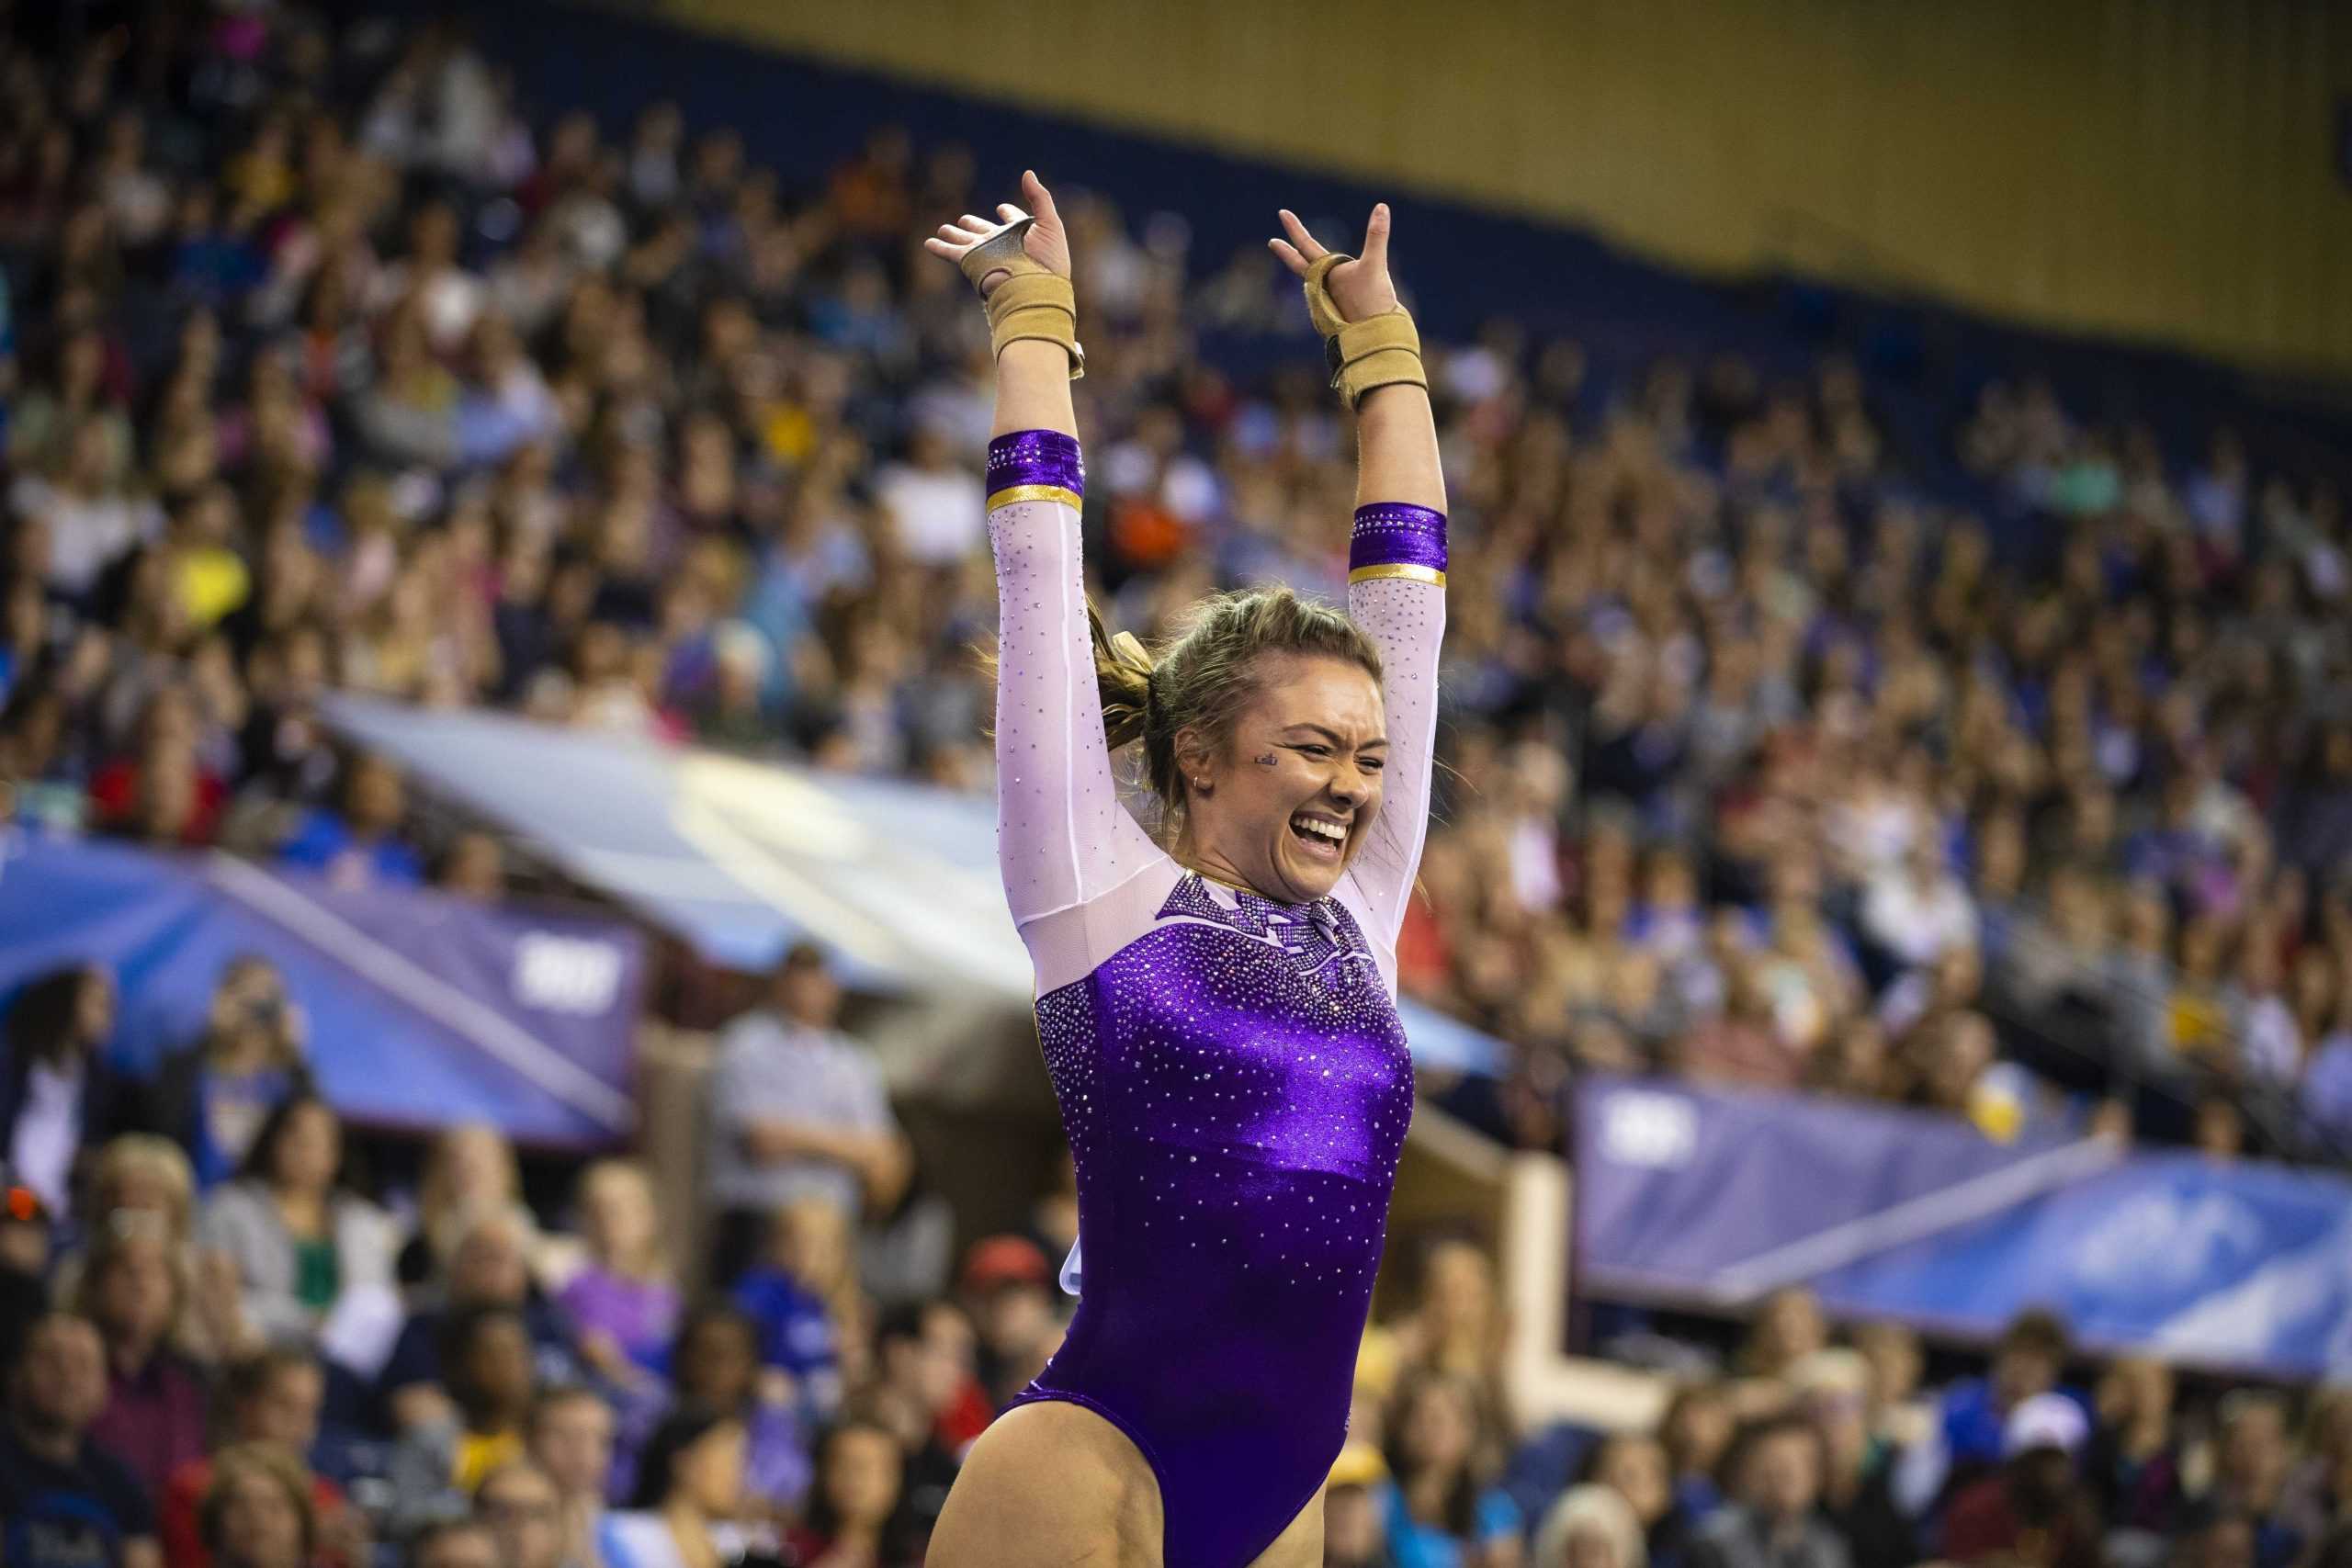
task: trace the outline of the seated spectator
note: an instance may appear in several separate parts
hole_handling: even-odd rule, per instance
[[[107,1399],[105,1350],[96,1328],[84,1319],[54,1313],[37,1321],[28,1332],[6,1375],[6,1427],[0,1430],[0,1555],[11,1568],[161,1568],[148,1490],[124,1462],[88,1435]]]
[[[317,1560],[319,1531],[312,1498],[313,1479],[292,1452],[271,1443],[248,1443],[228,1446],[214,1459],[212,1479],[203,1496],[198,1516],[201,1545],[218,1568],[311,1568]]]
[[[27,1329],[47,1313],[49,1301],[47,1280],[51,1262],[52,1217],[30,1189],[13,1187],[0,1190],[0,1370],[12,1365]]]
[[[496,1540],[483,1524],[469,1517],[446,1517],[431,1520],[420,1527],[410,1539],[406,1559],[407,1568],[503,1568]]]
[[[405,1528],[461,1505],[492,1469],[524,1457],[524,1433],[535,1394],[533,1345],[520,1312],[509,1305],[478,1305],[457,1310],[445,1320],[439,1356],[451,1410],[448,1417],[409,1427],[403,1434],[390,1461],[394,1528]]]
[[[1640,1534],[1641,1559],[1655,1568],[1671,1568],[1681,1561],[1693,1521],[1686,1516],[1675,1495],[1666,1447],[1654,1437],[1637,1432],[1619,1432],[1604,1438],[1587,1454],[1579,1480],[1579,1487],[1602,1487],[1615,1494],[1630,1510]]]
[[[334,1314],[365,1314],[385,1325],[368,1334],[386,1344],[399,1314],[393,1284],[393,1237],[389,1216],[350,1190],[345,1180],[342,1124],[331,1107],[312,1094],[297,1094],[280,1102],[257,1132],[239,1179],[218,1189],[208,1201],[198,1228],[200,1241],[232,1259],[243,1290],[246,1317],[272,1343],[308,1346]]]
[[[1846,1568],[1850,1560],[1844,1540],[1816,1513],[1822,1497],[1823,1445],[1812,1427],[1801,1416],[1773,1416],[1755,1423],[1738,1436],[1727,1462],[1732,1502],[1698,1527],[1688,1560],[1698,1568]]]
[[[2173,1424],[2175,1384],[2171,1368],[2151,1356],[2118,1358],[2098,1381],[2095,1396],[2096,1425],[2083,1457],[2082,1471],[2092,1499],[2109,1529],[2160,1536],[2171,1533],[2182,1508],[2182,1456]]]
[[[557,1292],[556,1301],[569,1317],[582,1359],[605,1378],[618,1382],[663,1370],[681,1312],[681,1298],[661,1239],[661,1224],[649,1175],[639,1162],[608,1159],[591,1166],[579,1181],[576,1201],[587,1260]]]
[[[709,1199],[722,1215],[718,1274],[729,1283],[759,1250],[774,1213],[803,1198],[825,1198],[854,1223],[867,1203],[887,1211],[910,1173],[910,1154],[889,1107],[886,1085],[869,1051],[838,1028],[840,990],[818,948],[803,942],[787,953],[774,975],[766,1005],[737,1019],[719,1034],[718,1063],[706,1091],[710,1132]]]
[[[915,1529],[926,1537],[939,1515],[960,1466],[956,1452],[941,1440],[942,1428],[960,1405],[969,1377],[965,1362],[929,1328],[932,1309],[909,1304],[884,1314],[874,1333],[875,1381],[865,1395],[868,1417],[888,1427],[901,1449],[903,1508]]]
[[[1713,1383],[1688,1382],[1672,1395],[1659,1419],[1658,1435],[1668,1459],[1675,1506],[1686,1519],[1695,1521],[1712,1515],[1721,1504],[1722,1495],[1716,1476],[1730,1448],[1735,1429],[1730,1403],[1723,1387]]]
[[[12,1181],[33,1191],[52,1214],[71,1213],[77,1161],[84,1151],[95,1151],[133,1115],[133,1090],[104,1057],[115,1023],[115,989],[104,970],[77,965],[52,971],[28,981],[7,1010],[5,1060],[0,1066],[0,1161]]]
[[[396,1431],[451,1420],[453,1414],[444,1384],[441,1348],[452,1320],[476,1309],[497,1308],[515,1314],[527,1332],[539,1381],[551,1383],[576,1381],[581,1374],[561,1314],[536,1292],[526,1259],[534,1231],[527,1212],[517,1207],[488,1210],[463,1228],[435,1303],[412,1312],[401,1330],[378,1381]]]
[[[1642,1531],[1623,1496],[1609,1487],[1587,1484],[1566,1490],[1545,1515],[1537,1532],[1530,1561],[1531,1568],[1645,1568],[1646,1558]]]
[[[193,1314],[191,1266],[187,1247],[174,1243],[162,1219],[130,1212],[116,1215],[94,1241],[74,1303],[97,1327],[106,1347],[109,1393],[104,1411],[91,1427],[92,1435],[126,1462],[153,1497],[173,1472],[205,1452],[206,1395],[199,1370],[184,1352],[183,1326]]]
[[[467,1226],[482,1213],[515,1208],[522,1202],[520,1170],[512,1145],[496,1127],[479,1122],[460,1123],[439,1132],[429,1146],[416,1194],[412,1233],[399,1260],[401,1283],[411,1286],[426,1284],[441,1277]]]
[[[2055,1390],[2072,1348],[2064,1322],[2052,1314],[2038,1309],[2021,1313],[2007,1325],[1996,1346],[1988,1376],[1956,1382],[1939,1400],[1937,1429],[1907,1456],[1897,1482],[1898,1495],[1908,1512],[1921,1513],[1934,1499],[1973,1480],[2006,1456],[2009,1418],[2026,1401]]]
[[[741,1505],[746,1438],[742,1426],[733,1416],[690,1404],[665,1419],[653,1434],[643,1454],[631,1511],[614,1516],[613,1525],[620,1559],[634,1568],[716,1568],[729,1555],[719,1544],[723,1527]]]
[[[1787,1380],[1797,1396],[1797,1408],[1820,1438],[1824,1466],[1820,1512],[1845,1542],[1853,1568],[1908,1568],[1920,1558],[1914,1526],[1894,1501],[1892,1453],[1871,1427],[1870,1368],[1857,1351],[1826,1348],[1791,1367]]]
[[[417,886],[424,881],[424,863],[417,851],[399,836],[408,813],[402,778],[389,761],[371,754],[359,753],[347,762],[337,809],[315,808],[306,815],[279,851],[284,863],[317,871],[339,886]]]
[[[1766,1297],[1754,1321],[1741,1359],[1741,1370],[1752,1378],[1785,1379],[1795,1366],[1826,1347],[1829,1329],[1815,1293],[1800,1285],[1778,1289]]]
[[[1324,1498],[1324,1568],[1387,1568],[1390,1560],[1381,1510],[1381,1497],[1375,1489],[1387,1476],[1378,1448],[1351,1441],[1344,1447],[1328,1480]]]
[[[1515,1539],[1523,1528],[1519,1510],[1505,1494],[1486,1483],[1479,1422],[1480,1398],[1476,1385],[1457,1373],[1426,1370],[1408,1375],[1397,1393],[1387,1427],[1385,1460],[1391,1475],[1383,1491],[1383,1522],[1392,1556],[1401,1568],[1453,1568],[1480,1561],[1493,1543]]]
[[[786,1532],[786,1543],[798,1561],[810,1564],[871,1564],[875,1568],[920,1568],[927,1530],[919,1530],[904,1505],[904,1453],[887,1427],[852,1416],[835,1424],[820,1438],[815,1475],[803,1522]]]
[[[307,1455],[317,1438],[325,1382],[318,1363],[305,1352],[277,1348],[248,1358],[230,1368],[219,1389],[220,1439],[227,1444],[268,1446],[294,1457]],[[203,1533],[202,1510],[215,1476],[215,1460],[207,1456],[185,1463],[167,1479],[158,1504],[161,1541],[167,1568],[215,1568]],[[329,1477],[311,1474],[310,1504],[317,1526],[318,1561],[334,1568],[362,1568],[368,1555],[365,1520]]]
[[[2286,1491],[2293,1458],[2285,1402],[2276,1394],[2258,1390],[2239,1390],[2223,1399],[2218,1410],[2212,1486],[2194,1505],[2200,1518],[2223,1514],[2245,1520],[2253,1532],[2254,1568],[2284,1568],[2297,1561],[2305,1542]]]
[[[255,955],[230,961],[211,998],[207,1031],[197,1043],[167,1057],[159,1071],[147,1120],[151,1129],[175,1141],[187,1155],[198,1186],[207,1190],[227,1179],[242,1166],[264,1121],[278,1103],[296,1095],[316,1093],[303,1049],[304,1020],[300,1010],[289,1002],[276,965]]]
[[[1036,1374],[1059,1341],[1051,1267],[1043,1253],[1027,1238],[1009,1235],[981,1239],[967,1251],[960,1280],[960,1292],[977,1331],[978,1373],[999,1410]]]
[[[499,1550],[500,1568],[562,1568],[565,1540],[562,1510],[558,1490],[552,1479],[536,1464],[525,1459],[506,1461],[490,1470],[473,1492],[473,1516],[487,1528]]]
[[[611,1538],[607,1500],[614,1470],[615,1420],[613,1410],[595,1391],[574,1383],[543,1391],[534,1406],[526,1435],[527,1455],[547,1475],[555,1487],[560,1539],[557,1560],[562,1568],[603,1568],[621,1562]]]
[[[824,1199],[806,1199],[792,1204],[775,1217],[766,1255],[738,1279],[731,1294],[734,1303],[758,1325],[761,1361],[789,1375],[810,1409],[831,1411],[841,1398],[841,1336],[832,1298],[838,1295],[844,1266],[843,1216]]]
[[[2041,1392],[2018,1404],[2007,1418],[2002,1468],[1968,1484],[1954,1495],[1941,1526],[1943,1555],[1956,1563],[2014,1561],[2031,1536],[2038,1558],[2054,1568],[2094,1568],[2099,1562],[2099,1521],[2088,1496],[2076,1479],[2073,1461],[2088,1436],[2088,1421],[2080,1405],[2065,1394]]]
[[[786,1376],[761,1368],[759,1325],[739,1309],[724,1303],[707,1303],[688,1314],[671,1358],[676,1399],[682,1404],[726,1413],[742,1427],[745,1440],[743,1491],[754,1506],[783,1516],[797,1510],[809,1483],[812,1463],[801,1412],[807,1405]],[[614,1479],[615,1495],[632,1495],[654,1427],[670,1412],[651,1402],[633,1399],[634,1416],[628,1424]]]

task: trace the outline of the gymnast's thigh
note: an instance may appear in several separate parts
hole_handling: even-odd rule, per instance
[[[932,1535],[924,1568],[1162,1568],[1163,1515],[1157,1478],[1135,1444],[1114,1424],[1083,1406],[1065,1401],[1042,1401],[1017,1406],[992,1424],[978,1439],[964,1462]]]
[[[1250,1568],[1321,1568],[1324,1559],[1324,1488],[1319,1488],[1272,1544],[1255,1559]]]

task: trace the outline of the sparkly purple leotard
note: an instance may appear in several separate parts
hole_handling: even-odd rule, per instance
[[[1017,1402],[1065,1400],[1094,1411],[1131,1438],[1157,1475],[1164,1507],[1166,1568],[1246,1568],[1315,1495],[1343,1440],[1352,1377],[1413,1094],[1407,1045],[1395,1006],[1395,943],[1424,837],[1443,611],[1443,516],[1402,504],[1361,509],[1352,541],[1348,611],[1382,648],[1389,754],[1381,814],[1332,897],[1298,907],[1207,882],[1164,853],[1119,802],[1106,750],[1083,598],[1079,536],[1082,468],[1074,438],[1027,431],[991,443],[989,512],[1001,604],[998,727],[1001,862],[1012,911],[1036,968],[1039,1034],[1078,1168],[1084,1291],[1064,1345]]]

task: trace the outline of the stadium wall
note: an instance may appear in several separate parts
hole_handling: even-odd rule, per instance
[[[1339,10],[1240,0],[896,0],[867,6],[776,6],[773,0],[639,0],[628,8],[831,61],[1000,99],[1551,219],[1571,219],[1664,260],[1720,274],[1788,268],[1874,289],[1918,290],[2030,322],[2182,346],[2267,368],[2327,373],[2352,369],[2352,9],[2321,0],[1982,0],[1964,5],[1887,5],[1879,0],[1360,0]]]

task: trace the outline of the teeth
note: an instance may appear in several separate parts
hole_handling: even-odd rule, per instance
[[[1339,824],[1304,817],[1298,817],[1292,819],[1293,825],[1302,830],[1320,836],[1336,842],[1345,841],[1346,829]]]

